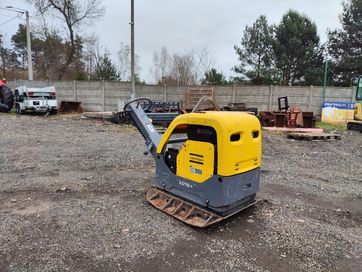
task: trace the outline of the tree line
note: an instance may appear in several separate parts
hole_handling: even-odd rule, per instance
[[[261,16],[250,26],[246,26],[240,44],[233,46],[239,60],[239,65],[232,69],[240,75],[236,80],[249,82],[253,84],[309,85],[323,85],[324,77],[324,67],[327,61],[329,65],[327,77],[330,85],[349,86],[356,77],[362,73],[362,16],[362,0],[351,0],[343,3],[343,11],[340,17],[342,28],[334,30],[328,30],[328,41],[321,45],[316,24],[305,15],[294,10],[290,10],[284,14],[279,24],[275,25],[269,25],[266,16]]]
[[[349,0],[342,3],[343,10],[340,16],[341,27],[327,32],[327,42],[321,44],[316,25],[308,16],[295,10],[288,10],[277,25],[269,24],[266,16],[262,15],[251,25],[247,25],[243,31],[240,43],[234,46],[238,64],[230,69],[238,75],[227,79],[223,73],[215,68],[215,59],[207,48],[203,47],[179,53],[172,53],[165,47],[154,52],[152,65],[150,69],[154,82],[158,84],[205,84],[209,85],[240,84],[322,85],[324,80],[324,66],[328,61],[328,81],[329,85],[350,86],[354,78],[362,73],[362,0]],[[87,25],[94,23],[105,14],[102,0],[28,0],[36,9],[39,23],[32,33],[32,55],[35,79],[64,80],[130,80],[130,46],[121,43],[118,52],[118,66],[112,62],[109,52],[103,49],[98,37],[94,35],[86,36],[82,30]],[[11,47],[4,46],[0,35],[0,62],[2,76],[12,80],[26,78],[27,60],[26,53],[26,26],[20,23],[17,31],[11,38]],[[146,83],[139,77],[141,69],[139,63],[139,56],[136,56],[136,80],[138,84]]]

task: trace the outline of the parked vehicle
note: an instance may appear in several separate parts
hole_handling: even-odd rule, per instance
[[[15,105],[17,114],[21,115],[27,112],[48,113],[53,113],[53,114],[57,113],[58,108],[56,96],[56,91],[54,86],[52,86],[41,88],[29,88],[25,86],[22,86],[17,88],[14,92],[15,96]]]
[[[354,111],[354,120],[350,120],[347,124],[347,129],[352,130],[356,130],[361,132],[362,134],[362,75],[358,77],[356,91],[356,101]]]
[[[12,108],[14,104],[14,97],[12,91],[6,86],[7,82],[4,78],[3,80],[0,80],[0,112],[9,112]]]

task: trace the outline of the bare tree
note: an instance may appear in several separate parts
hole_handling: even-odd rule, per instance
[[[76,31],[80,28],[82,24],[86,23],[91,23],[95,20],[103,16],[104,12],[104,8],[102,6],[102,0],[31,0],[27,0],[34,5],[40,14],[50,14],[56,17],[65,23],[68,34],[69,44],[68,49],[66,53],[66,58],[63,64],[61,64],[59,76],[59,79],[62,79],[74,59],[77,47],[76,41],[77,39]]]
[[[195,84],[197,81],[197,77],[195,71],[195,57],[191,52],[182,55],[174,54],[172,57],[172,64],[170,74],[171,78],[175,80],[177,84],[182,85]]]
[[[201,48],[200,48],[193,52],[193,54],[195,57],[195,70],[196,80],[198,83],[207,71],[208,71],[215,66],[215,59],[212,55],[211,51],[205,46]]]
[[[153,68],[151,68],[151,72],[153,75],[156,83],[164,83],[165,80],[170,70],[170,64],[172,57],[170,56],[166,47],[161,47],[163,48],[159,52],[155,51],[153,55]]]
[[[130,80],[131,76],[130,68],[131,58],[131,49],[129,45],[126,45],[122,42],[121,41],[120,49],[118,52],[118,59],[120,64],[119,69],[120,79],[126,81],[126,80]],[[141,70],[139,63],[139,57],[136,53],[135,60],[135,74],[138,76]]]
[[[130,62],[131,58],[130,53],[131,55],[131,50],[129,45],[125,45],[122,43],[121,42],[120,49],[118,52],[118,59],[120,63],[119,70],[119,72],[121,80],[128,80],[130,77]]]
[[[93,35],[84,39],[84,60],[86,64],[86,68],[87,78],[88,80],[92,79],[94,75],[101,56],[101,48],[100,44],[99,39],[97,36]]]
[[[182,54],[176,54],[171,55],[169,54],[166,47],[163,47],[160,52],[155,51],[153,58],[153,67],[151,68],[151,72],[153,75],[156,83],[181,84],[186,85],[199,83],[202,77],[210,68],[214,66],[215,61],[211,56],[210,51],[205,47],[199,49],[189,50]]]

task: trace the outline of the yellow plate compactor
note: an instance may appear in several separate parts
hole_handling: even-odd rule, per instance
[[[190,225],[198,227],[206,227],[216,223],[254,204],[256,194],[259,190],[260,180],[261,150],[261,128],[259,120],[251,114],[238,112],[201,112],[179,115],[172,122],[163,135],[157,132],[144,110],[144,104],[149,106],[153,103],[145,97],[129,102],[124,109],[129,113],[132,122],[138,129],[146,140],[146,146],[156,161],[156,170],[155,185],[147,193],[146,198],[153,206],[174,217]]]

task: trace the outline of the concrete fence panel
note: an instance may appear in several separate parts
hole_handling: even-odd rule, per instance
[[[184,101],[187,88],[200,88],[213,89],[215,98],[220,107],[225,106],[232,102],[241,103],[245,103],[247,107],[255,107],[261,110],[277,110],[278,106],[278,97],[288,96],[289,105],[298,105],[304,110],[312,111],[316,114],[320,114],[323,97],[323,87],[317,86],[298,87],[280,86],[212,86],[146,85],[136,87],[136,97],[146,97],[158,101]],[[119,100],[128,101],[131,96],[131,84],[127,82],[87,81],[37,81],[17,80],[9,82],[9,87],[14,90],[18,86],[25,85],[29,87],[44,87],[53,85],[56,87],[59,104],[63,100],[68,100],[81,101],[84,111],[117,111]],[[353,88],[327,87],[325,94],[325,101],[348,102],[354,101],[355,89]]]

